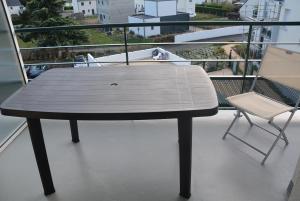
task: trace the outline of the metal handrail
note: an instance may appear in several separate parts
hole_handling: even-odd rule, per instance
[[[271,22],[265,21],[261,22],[251,21],[174,21],[170,22],[156,22],[134,23],[119,23],[103,24],[81,25],[56,26],[50,27],[40,27],[20,28],[16,28],[15,31],[16,33],[33,32],[44,32],[53,31],[66,30],[85,29],[108,28],[117,28],[140,27],[159,26],[182,25],[189,25],[212,26],[242,26],[296,26],[300,26],[300,21],[294,21],[282,22],[284,21],[275,22],[269,21]]]
[[[235,42],[221,41],[223,42],[217,41],[216,42],[210,41],[202,41],[200,42],[162,42],[150,43],[152,42],[146,43],[129,43],[126,45],[130,46],[149,45],[190,45],[209,44],[218,44],[222,45],[229,44],[247,44],[247,42],[245,41]],[[47,47],[38,47],[24,48],[20,48],[20,50],[29,50],[48,49],[57,49],[76,48],[88,48],[107,47],[113,47],[124,46],[124,44],[122,43],[116,43],[114,44],[105,44],[77,45],[56,46]],[[254,45],[263,44],[267,44],[286,45],[300,45],[300,42],[290,42],[286,41],[288,42],[251,42],[251,44],[256,44]]]
[[[250,50],[250,45],[253,44],[300,44],[300,42],[283,42],[279,43],[271,42],[251,42],[252,31],[255,26],[300,26],[300,21],[293,21],[285,22],[281,21],[277,22],[271,21],[173,21],[171,22],[158,22],[136,23],[126,23],[104,24],[80,25],[57,26],[51,27],[40,27],[20,28],[16,28],[15,31],[17,33],[36,32],[44,32],[66,30],[91,29],[104,28],[122,28],[123,30],[124,42],[117,44],[89,45],[82,45],[76,47],[96,47],[103,46],[101,47],[110,46],[124,46],[125,49],[126,61],[106,62],[88,62],[91,63],[125,63],[129,65],[128,46],[145,45],[168,45],[201,44],[247,44],[246,55],[245,59],[239,59],[235,61],[245,62],[245,69],[243,74],[243,78],[242,93],[244,90],[245,81],[248,70],[248,63],[255,61],[259,62],[261,60],[254,60],[249,58]],[[132,27],[138,27],[161,26],[169,26],[171,25],[184,25],[213,26],[248,26],[248,35],[247,42],[244,41],[240,42],[194,42],[166,43],[128,43],[127,28]],[[203,62],[218,61],[226,61],[231,62],[236,60],[214,59],[192,59],[183,61],[166,60],[165,62],[179,62],[199,61]],[[55,47],[38,47],[34,49],[65,48],[72,48],[75,46],[57,46]],[[48,63],[57,65],[64,64],[86,64],[79,62],[61,62],[57,63]],[[144,61],[129,61],[132,62],[151,62],[143,60]],[[22,49],[27,50],[31,48],[24,48]],[[38,65],[36,64],[25,64],[28,65]],[[151,60],[152,63],[156,61]],[[164,62],[160,60],[159,62]]]

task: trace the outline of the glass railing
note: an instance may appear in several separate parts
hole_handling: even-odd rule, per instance
[[[220,106],[225,108],[229,107],[225,97],[247,91],[253,78],[260,66],[261,59],[265,49],[269,45],[274,45],[290,49],[299,48],[300,41],[290,41],[289,37],[283,40],[280,34],[281,27],[300,27],[300,22],[274,22],[220,21],[181,21],[179,22],[167,22],[112,24],[103,24],[48,27],[24,28],[15,30],[17,34],[36,33],[36,34],[51,33],[56,33],[67,30],[93,30],[92,34],[96,36],[104,36],[108,39],[100,44],[88,44],[57,46],[37,47],[20,48],[27,69],[32,68],[46,68],[44,69],[63,67],[89,67],[113,65],[119,64],[130,65],[140,65],[145,64],[158,65],[162,65],[166,63],[171,63],[175,65],[197,65],[207,71],[211,78],[217,90]],[[292,104],[294,100],[293,95],[294,91],[261,79],[258,85],[259,90],[263,90],[274,98],[282,100],[288,104]],[[173,34],[167,33],[154,36],[145,36],[158,28],[161,32],[168,30],[179,30],[180,26],[188,27],[189,31]],[[258,36],[260,32],[263,35],[263,30],[272,30],[278,37],[272,40],[268,37],[265,40]],[[214,29],[207,29],[211,26]]]

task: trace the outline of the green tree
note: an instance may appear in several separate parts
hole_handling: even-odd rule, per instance
[[[73,25],[76,23],[71,19],[62,17],[59,13],[63,10],[64,0],[21,0],[21,2],[26,8],[23,13],[21,13],[19,20],[21,27],[45,27],[58,26]],[[68,45],[74,45],[81,44],[88,41],[88,39],[85,32],[77,30],[61,30],[59,31],[53,31],[37,33],[31,33],[21,34],[20,38],[25,42],[33,41],[39,46],[45,46]]]

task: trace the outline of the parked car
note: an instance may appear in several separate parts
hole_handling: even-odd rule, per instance
[[[32,65],[34,66],[30,66],[26,68],[25,67],[27,76],[30,79],[32,79],[38,76],[42,73],[46,71],[47,69],[48,71],[48,66],[46,65]]]
[[[83,55],[77,55],[76,57],[75,55],[74,62],[82,62],[79,64],[74,64],[74,68],[83,67],[87,67],[87,60],[85,56]]]

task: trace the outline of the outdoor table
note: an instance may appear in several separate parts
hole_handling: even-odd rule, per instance
[[[186,198],[190,198],[191,192],[192,134],[192,118],[195,117],[216,115],[218,108],[218,102],[214,87],[206,72],[200,66],[170,65],[138,65],[130,66],[120,65],[98,68],[58,68],[47,71],[16,92],[1,104],[0,108],[3,115],[23,117],[27,118],[29,132],[45,195],[51,194],[55,192],[44,142],[40,119],[57,119],[70,121],[73,143],[79,142],[77,120],[133,120],[166,119],[176,118],[178,122],[180,181],[180,195]]]

